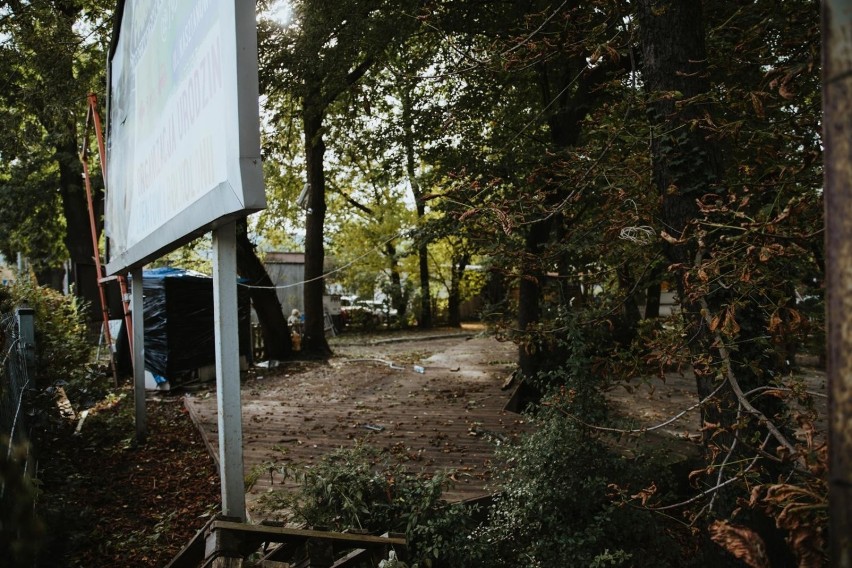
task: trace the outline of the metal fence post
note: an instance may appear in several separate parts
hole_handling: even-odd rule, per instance
[[[36,369],[36,354],[35,350],[36,346],[35,337],[35,310],[27,306],[20,306],[16,311],[17,324],[21,351],[24,355],[27,374],[28,377],[34,377]]]

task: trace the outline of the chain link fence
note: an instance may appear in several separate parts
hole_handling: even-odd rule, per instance
[[[31,386],[27,365],[27,342],[22,336],[18,323],[19,319],[15,313],[0,313],[0,343],[2,350],[0,357],[0,449],[8,460],[14,445],[26,442],[25,413],[24,407],[27,389]]]
[[[34,383],[34,311],[29,308],[20,308],[13,313],[0,313],[0,420],[0,559],[0,564],[14,566],[33,566],[40,545],[43,526],[36,514],[37,493],[34,470],[36,464],[30,449],[29,440],[33,424],[28,424],[30,399],[28,395]]]

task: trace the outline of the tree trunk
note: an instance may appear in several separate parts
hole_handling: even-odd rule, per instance
[[[404,135],[404,142],[406,157],[406,171],[416,205],[418,221],[422,221],[425,216],[425,204],[422,200],[422,192],[416,177],[412,109],[411,93],[409,89],[403,89],[402,108]],[[428,244],[422,239],[418,247],[420,298],[420,307],[418,321],[418,327],[422,329],[430,329],[433,325],[430,284],[430,273],[428,263]]]
[[[309,200],[306,224],[305,247],[305,274],[304,295],[305,323],[302,350],[304,354],[325,359],[332,354],[325,337],[323,297],[325,289],[323,276],[324,266],[324,223],[326,211],[325,192],[324,157],[325,147],[322,131],[324,111],[319,100],[319,86],[309,86],[308,93],[303,102],[304,139]]]
[[[431,297],[430,284],[430,273],[428,265],[428,248],[425,243],[418,247],[419,269],[419,279],[421,295],[420,302],[420,310],[418,320],[418,327],[422,329],[428,329],[433,327],[433,321]]]
[[[662,267],[658,264],[651,269],[650,278],[652,282],[646,287],[646,298],[644,316],[645,319],[654,319],[659,318],[661,301],[662,287],[660,279],[662,275]]]
[[[86,195],[82,180],[83,171],[77,152],[75,130],[73,123],[66,125],[67,131],[55,148],[55,156],[59,171],[59,189],[62,199],[63,212],[66,220],[66,233],[64,241],[72,263],[77,264],[94,264],[94,258]],[[99,224],[96,228],[97,235],[101,233]]]
[[[577,144],[584,118],[588,114],[591,88],[598,80],[596,72],[584,72],[587,66],[585,58],[571,58],[554,64],[540,63],[536,68],[542,108],[546,109],[556,103],[554,109],[547,117],[549,139],[556,154]],[[518,322],[519,329],[523,332],[539,321],[541,300],[545,275],[541,265],[541,256],[550,241],[555,220],[563,221],[563,215],[550,215],[531,224],[525,238],[524,259],[521,264],[521,279],[519,289]],[[546,350],[537,348],[531,351],[523,343],[519,350],[519,364],[522,374],[528,378],[533,377],[552,354]],[[564,189],[557,186],[549,189],[548,205],[554,206],[565,198]],[[567,88],[578,76],[582,77],[574,90]]]
[[[664,249],[668,262],[676,267],[677,291],[688,332],[698,394],[702,399],[710,395],[717,386],[715,382],[718,351],[713,345],[713,334],[705,324],[700,304],[687,293],[689,270],[695,266],[698,244],[686,232],[699,213],[696,201],[702,195],[718,191],[714,185],[721,177],[718,150],[706,140],[701,129],[690,124],[699,114],[694,105],[676,105],[674,97],[665,95],[678,90],[685,101],[709,91],[709,83],[706,77],[706,55],[702,3],[670,0],[642,0],[639,5],[640,26],[643,57],[643,80],[650,97],[649,114],[654,133],[651,145],[653,182],[661,197],[661,218],[665,231],[676,240],[665,243]],[[702,405],[702,420],[704,424],[731,425],[735,419],[735,403],[731,392],[723,393],[720,406]]]
[[[238,220],[236,237],[237,245],[237,271],[241,277],[247,279],[250,286],[256,286],[249,289],[250,297],[259,321],[263,337],[265,353],[267,358],[280,360],[289,358],[292,352],[290,333],[273,283],[261,261],[257,256],[254,244],[248,238],[246,220]]]
[[[71,261],[73,276],[76,281],[77,265],[88,265],[88,272],[94,264],[94,256],[96,252],[93,247],[86,194],[83,183],[83,170],[79,155],[76,117],[68,110],[58,113],[46,103],[38,112],[39,120],[46,130],[56,137],[55,147],[55,157],[59,172],[59,191],[62,198],[63,211],[66,221],[66,232],[64,240]],[[73,57],[67,53],[57,55],[51,72],[60,80],[69,85],[74,85],[76,81]],[[63,24],[69,32],[73,27],[80,10],[76,2],[58,4],[57,8],[63,17]],[[99,237],[101,230],[100,216],[96,215],[95,237]],[[93,203],[98,204],[102,198],[102,192],[98,191],[98,195],[93,195]],[[96,281],[93,286],[86,289],[97,289]]]
[[[396,248],[391,241],[386,244],[386,251],[388,255],[390,264],[390,276],[391,280],[389,293],[390,299],[390,305],[397,310],[397,316],[400,323],[405,321],[408,299],[403,291],[399,262]]]
[[[465,273],[466,267],[470,260],[470,256],[466,254],[462,254],[457,260],[454,260],[451,273],[451,280],[448,298],[448,323],[450,327],[461,327],[461,315],[460,311],[461,303],[461,297],[460,285]]]
[[[537,323],[540,318],[540,300],[543,288],[545,276],[540,263],[540,257],[549,240],[551,229],[551,221],[548,219],[535,222],[528,230],[525,241],[524,257],[522,261],[519,289],[518,318],[518,327],[521,332],[526,332],[531,325]],[[537,374],[543,361],[547,358],[540,348],[530,349],[523,341],[519,347],[519,367],[524,377],[531,378]],[[532,399],[540,398],[540,393],[531,393]]]

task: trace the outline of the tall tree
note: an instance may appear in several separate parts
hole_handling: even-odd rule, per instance
[[[13,178],[19,180],[4,186],[4,196],[28,207],[3,208],[26,223],[37,219],[52,230],[32,232],[34,237],[17,233],[19,250],[29,250],[41,268],[57,268],[64,260],[50,239],[40,238],[63,229],[62,242],[74,266],[93,265],[93,254],[81,166],[78,155],[80,145],[79,128],[85,114],[87,93],[103,85],[103,57],[109,18],[110,3],[96,0],[56,0],[37,3],[13,1],[4,2],[0,14],[0,32],[4,37],[0,57],[4,70],[5,84],[0,95],[4,125],[3,162]],[[14,197],[16,190],[25,192],[20,198]]]
[[[298,101],[302,125],[307,187],[307,216],[305,230],[305,273],[304,304],[306,316],[304,352],[324,358],[331,353],[324,335],[323,301],[324,287],[324,228],[326,212],[326,181],[325,170],[326,148],[324,123],[327,116],[340,96],[355,85],[384,55],[391,45],[405,36],[417,24],[415,2],[395,3],[379,0],[359,0],[331,5],[314,0],[303,0],[293,5],[294,23],[288,27],[267,27],[260,35],[261,84],[264,91],[272,96],[293,97]]]
[[[265,354],[267,358],[280,360],[288,358],[292,353],[291,337],[288,324],[284,314],[273,283],[266,269],[257,254],[255,245],[250,241],[246,219],[242,219],[237,224],[236,244],[237,250],[237,271],[240,276],[248,281],[250,288],[250,297],[259,321],[263,338]]]
[[[467,224],[480,223],[477,230],[493,226],[487,238],[481,233],[474,241],[486,240],[498,249],[504,272],[516,279],[518,290],[516,336],[519,343],[519,364],[525,377],[535,378],[543,363],[551,359],[545,342],[535,337],[542,321],[542,303],[553,268],[570,264],[560,250],[564,231],[574,223],[567,214],[575,188],[554,176],[555,167],[573,159],[584,132],[586,117],[601,100],[598,91],[612,69],[621,70],[613,57],[601,58],[599,52],[610,36],[617,38],[618,12],[607,2],[538,2],[526,3],[465,4],[461,9],[436,14],[436,26],[462,40],[452,44],[461,54],[453,72],[460,67],[464,74],[460,86],[465,102],[476,122],[451,109],[445,123],[465,129],[461,143],[449,141],[450,152],[458,148],[455,190],[449,202]],[[475,222],[472,215],[484,217]]]
[[[702,361],[712,343],[710,331],[703,320],[701,307],[687,291],[689,270],[697,263],[698,242],[685,233],[699,215],[698,201],[702,196],[716,192],[722,176],[720,158],[717,146],[708,141],[704,129],[694,127],[703,110],[695,104],[676,104],[678,100],[689,100],[708,94],[709,87],[702,2],[687,3],[667,0],[643,0],[640,4],[639,18],[642,43],[642,78],[651,98],[648,107],[655,134],[652,139],[652,179],[661,201],[661,221],[666,240],[665,250],[669,263],[677,267],[677,291],[683,310],[697,336],[691,345],[696,361]],[[701,398],[707,398],[714,389],[714,373],[712,367],[699,365],[695,368],[698,393]],[[720,417],[710,420],[704,407],[705,420],[718,424]]]

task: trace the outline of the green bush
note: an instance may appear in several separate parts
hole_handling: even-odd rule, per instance
[[[41,385],[59,380],[70,381],[83,378],[87,371],[87,364],[91,361],[92,347],[88,339],[83,307],[75,296],[71,295],[66,296],[55,290],[39,286],[30,280],[24,279],[16,282],[9,288],[8,305],[3,306],[3,311],[11,311],[20,306],[27,305],[35,310],[36,357],[37,377]]]
[[[610,483],[625,484],[642,477],[631,462],[614,453],[601,441],[555,410],[547,408],[531,421],[535,429],[516,446],[505,446],[497,452],[505,464],[497,478],[501,489],[488,513],[488,519],[472,533],[465,566],[499,567],[524,566],[656,566],[678,565],[675,558],[667,558],[668,552],[677,548],[663,544],[666,538],[647,511],[621,506],[611,496]]]
[[[266,494],[261,501],[261,506],[268,510],[287,509],[293,516],[291,520],[313,527],[338,531],[357,529],[379,534],[386,532],[406,533],[409,544],[407,554],[412,566],[432,566],[435,559],[441,559],[443,565],[462,548],[461,540],[471,525],[469,511],[459,504],[452,505],[440,499],[447,480],[445,475],[425,476],[408,472],[403,465],[390,463],[378,449],[362,445],[351,449],[340,449],[325,457],[316,466],[303,470],[283,469],[282,473],[300,480],[300,489],[296,492],[276,491]]]
[[[6,288],[0,299],[0,311],[10,313],[20,306],[27,305],[35,310],[36,366],[36,382],[40,385],[47,385],[59,380],[73,382],[84,378],[88,371],[88,364],[91,359],[92,347],[87,337],[87,330],[82,308],[76,297],[72,295],[67,296],[46,287],[41,287],[27,279],[23,279]]]
[[[532,347],[549,353],[537,374],[527,378],[544,396],[539,407],[532,409],[528,419],[532,428],[516,445],[502,445],[497,452],[498,467],[493,487],[498,493],[483,522],[470,534],[465,550],[466,560],[457,565],[466,567],[553,566],[680,566],[671,542],[650,512],[626,506],[617,497],[615,487],[634,487],[648,480],[669,476],[661,468],[622,457],[602,435],[582,424],[607,425],[611,419],[603,393],[608,380],[595,370],[603,347],[611,344],[612,339],[607,329],[592,331],[585,329],[575,314],[565,313],[560,322],[560,332],[530,337]]]

